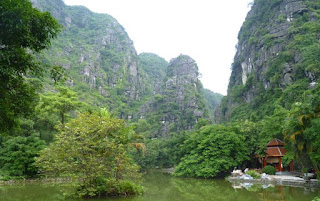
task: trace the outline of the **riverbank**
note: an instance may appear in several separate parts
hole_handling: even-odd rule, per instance
[[[74,182],[75,180],[71,178],[38,178],[34,179],[20,179],[4,180],[0,180],[0,185],[6,185],[23,184],[47,184],[45,183],[52,184],[65,184]]]
[[[249,183],[265,185],[265,184],[280,185],[296,187],[318,188],[320,189],[320,184],[318,180],[316,179],[305,180],[302,178],[294,176],[286,175],[267,175],[267,176],[260,179],[252,179],[254,178],[240,176],[236,177],[229,176],[227,179],[229,182],[236,183]]]

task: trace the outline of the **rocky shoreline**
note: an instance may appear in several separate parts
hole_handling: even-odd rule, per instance
[[[297,177],[293,176],[281,175],[266,175],[260,179],[254,179],[248,175],[246,176],[245,175],[241,176],[233,177],[235,176],[230,176],[226,179],[230,182],[239,184],[240,183],[248,183],[266,185],[270,184],[273,185],[278,185],[298,187],[315,188],[320,188],[320,184],[318,180],[316,179],[305,180],[302,178]]]

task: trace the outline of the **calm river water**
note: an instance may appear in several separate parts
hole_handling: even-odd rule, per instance
[[[148,189],[144,195],[140,196],[121,198],[89,199],[93,201],[105,201],[109,200],[116,201],[311,201],[315,196],[320,195],[320,190],[279,186],[269,187],[258,185],[243,185],[246,187],[236,186],[223,180],[214,180],[192,179],[178,178],[162,173],[151,173],[144,176],[143,185]],[[0,186],[0,201],[62,201],[63,191],[70,189],[71,191],[72,187],[44,184],[28,184],[24,185],[20,185]],[[69,201],[79,201],[72,199],[65,199]]]

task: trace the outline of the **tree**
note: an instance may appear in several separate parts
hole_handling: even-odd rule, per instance
[[[184,143],[182,147],[187,152],[175,170],[175,175],[180,176],[198,177],[211,178],[227,172],[234,167],[238,166],[244,161],[249,159],[248,155],[249,155],[244,139],[245,139],[237,129],[221,125],[204,126],[199,131],[192,134]]]
[[[302,102],[297,102],[293,104],[290,113],[290,117],[286,119],[285,130],[284,134],[289,148],[289,153],[294,158],[298,159],[302,166],[309,165],[304,163],[306,158],[309,159],[307,162],[311,161],[313,168],[318,171],[320,170],[319,161],[320,156],[319,145],[320,139],[319,135],[320,129],[319,123],[320,115],[320,101],[319,92],[320,88],[318,85],[316,88],[310,91],[306,91]]]
[[[138,165],[135,165],[127,153],[129,148],[132,143],[132,138],[133,132],[132,128],[126,126],[124,120],[116,119],[109,116],[111,115],[102,115],[83,113],[77,118],[72,120],[63,127],[59,128],[59,132],[55,137],[55,141],[47,148],[42,151],[39,158],[37,159],[37,163],[41,168],[44,174],[48,176],[70,177],[80,179],[78,184],[77,195],[81,197],[90,196],[129,194],[133,194],[141,192],[141,188],[133,183],[127,181],[133,178],[137,178]]]
[[[33,177],[37,175],[38,168],[35,165],[35,157],[39,156],[39,152],[45,147],[45,141],[41,140],[36,133],[26,137],[17,136],[19,137],[11,137],[7,140],[3,142],[3,143],[0,147],[0,159],[1,171],[4,176],[10,176],[8,177],[16,176],[29,177]]]
[[[68,113],[74,110],[78,107],[85,105],[86,104],[78,100],[77,94],[68,88],[60,86],[55,88],[58,93],[54,93],[50,92],[41,96],[40,98],[40,102],[38,106],[43,112],[52,113],[57,114],[60,118],[61,125],[65,123],[67,113]]]
[[[49,46],[52,38],[56,37],[61,28],[57,21],[47,12],[41,12],[35,8],[33,8],[31,3],[27,0],[19,0],[15,1],[9,0],[0,0],[0,81],[0,130],[5,131],[10,129],[17,125],[17,117],[26,116],[32,112],[36,102],[36,90],[34,86],[29,83],[25,76],[28,74],[39,76],[43,73],[43,66],[35,60],[34,55]]]

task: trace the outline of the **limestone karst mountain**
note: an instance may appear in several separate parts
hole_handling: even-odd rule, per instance
[[[298,0],[255,0],[251,10],[248,14],[238,36],[239,41],[232,69],[228,90],[228,96],[224,98],[219,108],[215,114],[217,122],[222,122],[240,119],[260,119],[267,115],[272,114],[277,105],[288,108],[293,103],[300,100],[305,91],[315,86],[319,77],[320,53],[319,38],[320,40],[319,1],[313,0],[308,1]]]
[[[58,38],[52,42],[52,46],[38,57],[45,63],[63,66],[69,73],[69,79],[66,84],[79,94],[80,98],[94,107],[106,107],[121,118],[131,121],[137,121],[144,118],[152,124],[154,129],[153,136],[167,136],[170,130],[175,131],[192,129],[200,117],[209,117],[207,104],[215,102],[213,96],[207,96],[206,102],[204,102],[202,85],[198,78],[198,69],[194,60],[187,56],[180,56],[169,63],[162,58],[154,54],[148,53],[137,54],[133,42],[123,27],[112,17],[106,14],[100,14],[94,13],[82,6],[66,6],[62,0],[32,0],[33,5],[43,11],[49,11],[59,22],[64,28]],[[51,83],[48,78],[45,83]],[[157,103],[162,101],[162,105]],[[210,108],[214,109],[211,104]]]

